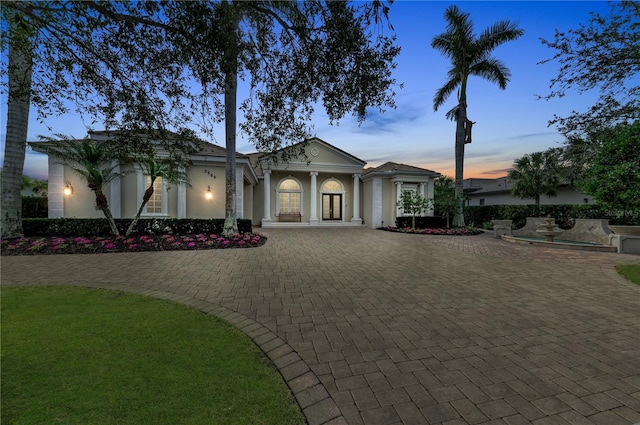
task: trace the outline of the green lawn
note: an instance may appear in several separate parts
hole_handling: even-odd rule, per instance
[[[8,424],[84,424],[304,424],[305,420],[280,375],[248,337],[225,322],[183,305],[119,292],[71,287],[11,287],[2,289],[2,317],[1,422]]]
[[[636,284],[640,285],[640,263],[636,264],[620,265],[616,267],[619,274],[620,274],[632,282]]]

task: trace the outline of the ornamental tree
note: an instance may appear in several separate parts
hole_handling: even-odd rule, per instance
[[[415,217],[419,214],[421,214],[428,209],[431,204],[431,200],[423,196],[419,193],[411,190],[402,191],[401,198],[397,203],[397,206],[402,208],[404,213],[410,213],[412,216],[412,228],[415,229]]]
[[[545,152],[535,152],[524,156],[515,160],[513,168],[508,175],[513,183],[511,191],[512,195],[522,199],[534,199],[537,211],[540,212],[540,195],[557,196],[557,189],[560,183],[560,175],[558,169],[558,165],[557,156],[551,151]]]

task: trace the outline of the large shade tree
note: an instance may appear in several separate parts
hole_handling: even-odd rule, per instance
[[[191,110],[182,107],[180,100],[189,95],[182,73],[182,67],[167,54],[166,31],[180,31],[163,23],[162,4],[154,2],[110,2],[57,0],[59,1],[6,1],[0,8],[2,35],[0,39],[3,54],[8,53],[7,66],[0,69],[3,79],[2,89],[8,93],[4,170],[5,176],[2,185],[2,211],[1,224],[3,237],[16,237],[22,234],[21,217],[20,178],[23,171],[29,115],[32,107],[44,123],[48,116],[70,112],[78,112],[90,126],[100,122],[107,128],[116,128],[134,133],[142,129],[157,131],[164,134],[166,129],[177,129],[191,117]],[[158,140],[169,140],[166,136]]]
[[[315,104],[321,104],[332,122],[339,120],[351,112],[362,122],[369,108],[392,107],[394,79],[390,76],[399,48],[393,45],[393,37],[384,36],[380,22],[387,17],[388,7],[378,0],[370,3],[322,1],[288,2],[254,1],[193,1],[177,3],[165,9],[169,22],[196,36],[197,49],[191,48],[192,41],[175,32],[173,39],[176,55],[187,67],[189,74],[199,83],[198,108],[217,121],[224,121],[227,160],[226,171],[225,220],[224,233],[237,233],[235,198],[236,194],[236,164],[237,111],[242,110],[244,121],[238,126],[259,151],[274,153],[282,160],[301,154],[302,150],[293,151],[290,146],[310,137],[310,123]],[[248,80],[250,93],[238,104],[238,80]]]
[[[589,137],[593,132],[613,127],[618,123],[640,120],[640,1],[609,2],[609,13],[605,15],[592,13],[588,22],[568,31],[556,31],[554,40],[542,40],[543,44],[555,50],[555,56],[540,63],[559,63],[560,68],[557,77],[553,78],[550,84],[550,93],[543,97],[547,99],[564,96],[567,91],[575,89],[579,92],[599,91],[600,96],[597,102],[586,111],[574,111],[568,116],[555,116],[549,123],[557,125],[560,131],[568,137]]]
[[[452,62],[447,74],[448,80],[436,93],[432,101],[435,112],[442,106],[452,93],[457,92],[456,105],[445,115],[456,122],[455,145],[455,185],[457,205],[452,224],[457,227],[464,227],[463,204],[464,152],[466,143],[471,143],[471,128],[474,123],[467,117],[467,90],[469,76],[476,76],[498,85],[500,89],[505,89],[511,74],[503,62],[491,56],[494,49],[500,45],[518,38],[523,34],[523,30],[518,28],[516,23],[504,20],[498,22],[487,28],[477,37],[474,33],[473,24],[468,13],[462,12],[455,4],[447,8],[444,16],[447,23],[446,31],[434,37],[431,44]]]

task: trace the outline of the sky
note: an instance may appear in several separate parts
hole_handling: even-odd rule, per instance
[[[561,145],[564,139],[548,122],[554,115],[565,116],[574,110],[585,111],[599,97],[597,92],[579,93],[574,90],[561,99],[541,100],[535,96],[548,94],[551,79],[557,76],[559,67],[557,62],[537,64],[554,56],[555,51],[543,45],[539,39],[553,40],[555,30],[566,31],[587,23],[592,11],[606,15],[610,6],[603,1],[465,1],[460,2],[395,0],[388,15],[402,53],[396,58],[394,77],[404,88],[396,87],[396,108],[380,113],[374,110],[360,127],[355,118],[347,117],[337,125],[331,125],[319,107],[313,119],[313,135],[367,162],[367,167],[374,167],[390,161],[426,168],[453,177],[455,172],[454,157],[455,123],[446,119],[444,114],[455,105],[455,94],[435,113],[432,100],[437,89],[445,84],[449,61],[430,46],[433,37],[445,31],[444,10],[454,2],[462,11],[470,14],[476,35],[496,21],[505,20],[515,21],[524,31],[524,36],[495,48],[493,56],[503,61],[513,74],[505,91],[477,77],[470,77],[467,93],[469,118],[474,122],[472,144],[466,144],[464,178],[496,178],[506,175],[514,160],[526,154]],[[29,124],[28,141],[38,141],[38,136],[59,133],[75,137],[84,137],[90,128],[85,123],[91,121],[74,114],[48,118],[45,123],[39,123],[33,110]],[[47,178],[47,156],[28,150],[24,174],[38,178]],[[6,95],[0,98],[0,131],[3,157],[6,120]],[[237,151],[244,153],[254,152],[255,148],[241,137],[237,143]],[[224,129],[220,126],[212,143],[224,145]]]

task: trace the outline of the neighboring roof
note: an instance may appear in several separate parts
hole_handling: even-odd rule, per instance
[[[425,175],[431,177],[437,177],[442,175],[440,173],[430,170],[409,165],[392,162],[387,162],[377,167],[363,169],[362,177],[368,176],[379,175]]]
[[[472,194],[494,193],[509,192],[511,191],[512,183],[510,179],[506,176],[494,179],[483,179],[475,178],[465,179],[463,182],[463,189],[465,193]]]

